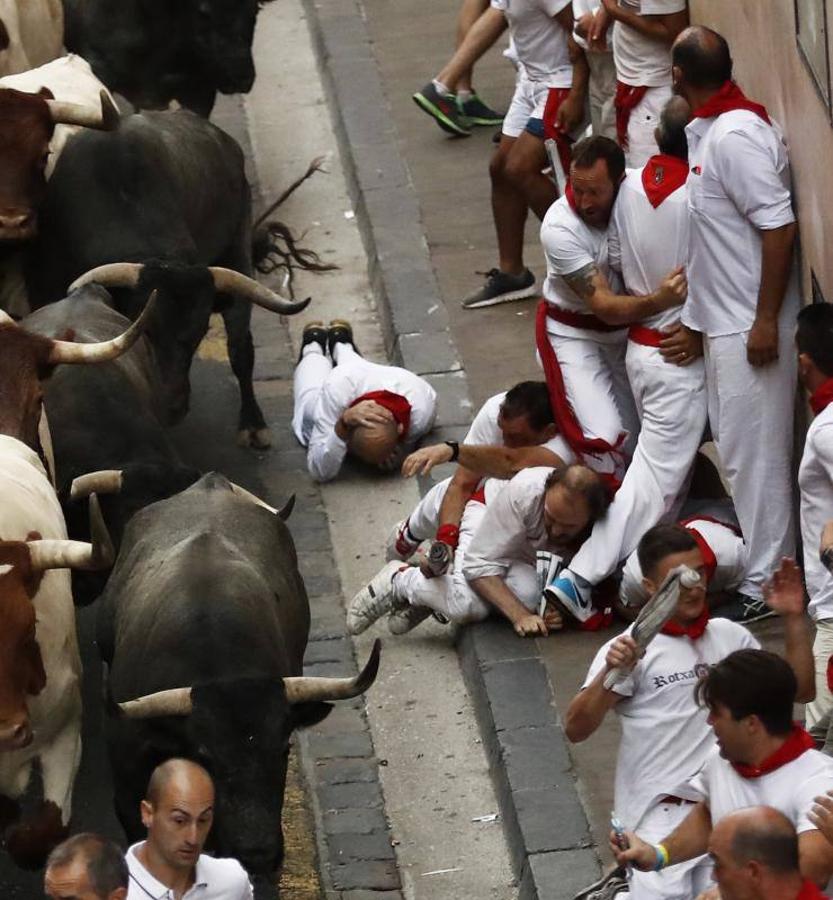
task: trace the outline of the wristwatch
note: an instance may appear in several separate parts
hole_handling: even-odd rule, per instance
[[[448,440],[443,442],[452,450],[452,454],[450,462],[457,462],[459,455],[459,442],[451,440]]]

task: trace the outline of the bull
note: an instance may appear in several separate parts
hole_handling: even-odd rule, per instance
[[[60,56],[63,48],[64,17],[61,0],[0,0],[0,75],[15,74],[40,66]]]
[[[357,678],[302,678],[301,674],[311,615],[292,540],[283,519],[238,493],[222,475],[207,474],[186,491],[137,513],[127,525],[119,556],[97,610],[97,641],[108,670],[108,689],[113,701],[105,728],[114,775],[116,811],[130,840],[139,840],[144,835],[138,809],[154,766],[177,755],[198,761],[211,772],[217,787],[217,802],[213,839],[218,853],[237,858],[261,884],[280,865],[283,855],[281,816],[290,738],[293,729],[321,721],[332,708],[326,701],[354,697],[368,689],[377,676],[379,645]]]
[[[187,412],[190,388],[188,374],[193,356],[215,310],[224,318],[230,362],[240,388],[239,443],[262,448],[270,444],[269,433],[253,392],[254,350],[250,328],[252,302],[276,313],[296,314],[310,301],[289,301],[253,280],[251,204],[243,154],[238,144],[221,130],[186,110],[127,115],[116,132],[83,132],[67,145],[55,170],[41,214],[40,239],[29,262],[27,276],[30,300],[35,307],[64,298],[67,283],[74,289],[94,281],[111,288],[117,310],[134,319],[148,290],[159,290],[159,307],[148,328],[167,395],[167,421],[176,422]]]
[[[218,92],[228,94],[249,92],[255,79],[252,44],[258,10],[264,0],[138,0],[64,0],[67,48],[90,59],[97,76],[140,109],[165,108],[173,100],[205,117],[210,114]]]

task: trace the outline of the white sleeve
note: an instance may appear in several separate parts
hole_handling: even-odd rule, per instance
[[[719,141],[718,170],[723,188],[740,213],[745,217],[759,230],[772,230],[795,222],[790,190],[786,183],[786,157],[781,155],[776,144],[775,133],[767,134],[763,129],[773,130],[762,121],[753,131],[737,130],[728,132]]]
[[[551,18],[556,16],[566,8],[571,5],[571,0],[538,0],[538,3],[541,9]]]
[[[243,876],[243,882],[240,893],[237,900],[254,900],[253,888],[248,876],[244,871]]]
[[[824,468],[829,478],[833,481],[833,424],[825,424],[815,430],[811,438],[813,452],[818,461]]]
[[[686,0],[641,0],[640,15],[667,15],[683,11],[686,7]]]
[[[463,442],[468,445],[483,446],[490,446],[496,444],[496,422],[505,394],[499,394],[490,398],[483,404],[472,422]],[[502,444],[502,439],[497,442]]]
[[[794,822],[796,830],[799,834],[818,828],[809,820],[808,815],[813,807],[815,797],[825,794],[833,788],[833,772],[828,770],[819,772],[799,784],[793,786]]]
[[[620,229],[619,218],[615,206],[610,221],[607,234],[608,250],[608,265],[621,275],[622,269]]]
[[[412,403],[411,421],[406,445],[414,444],[430,431],[433,426],[436,414],[437,400],[436,392],[427,381],[417,375],[418,382],[414,390],[414,399]]]
[[[512,563],[523,556],[527,543],[527,534],[525,511],[519,497],[518,486],[514,478],[488,505],[486,512],[464,555],[463,564],[463,574],[468,581],[489,576],[504,577]]]
[[[320,482],[325,482],[336,478],[347,452],[347,444],[335,433],[335,426],[342,413],[347,407],[347,403],[341,398],[334,379],[329,379],[322,388],[315,409],[315,421],[308,445],[307,458],[308,469],[312,478]]]
[[[543,224],[541,231],[541,239],[546,258],[554,274],[561,276],[568,276],[596,262],[590,251],[571,230],[560,225],[553,225]]]
[[[592,682],[606,667],[606,655],[615,637],[604,644],[597,653],[591,665],[586,678],[582,686],[582,690],[588,687]],[[640,665],[638,664],[627,678],[616,684],[612,690],[623,697],[628,698],[633,696],[636,690],[636,683],[635,674]],[[629,634],[631,629],[628,629],[624,634]]]

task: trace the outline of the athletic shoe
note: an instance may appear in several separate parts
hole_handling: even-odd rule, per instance
[[[470,126],[494,126],[502,124],[505,115],[495,111],[482,101],[476,93],[472,93],[464,102],[457,98],[457,105],[463,122]]]
[[[714,610],[714,616],[728,619],[735,622],[746,624],[768,618],[776,615],[775,611],[769,608],[765,603],[763,599],[753,598],[738,591],[729,602],[722,604]]]
[[[502,272],[495,267],[486,273],[486,282],[481,288],[465,297],[462,301],[463,309],[472,309],[490,306],[535,296],[537,292],[534,275],[529,269],[525,269],[520,275],[513,275]]]
[[[409,604],[401,609],[394,609],[387,618],[388,628],[391,634],[399,636],[408,633],[419,625],[432,615],[432,611],[429,607],[416,606]]]
[[[332,320],[327,329],[327,345],[330,353],[332,356],[335,345],[339,343],[345,343],[351,345],[358,354],[359,352],[354,342],[352,327],[349,322],[342,320]]]
[[[544,590],[545,597],[565,610],[579,622],[586,622],[595,612],[591,602],[592,586],[583,579],[573,573],[568,569],[564,569]]]
[[[445,95],[438,92],[431,81],[419,91],[413,95],[413,99],[422,110],[434,118],[440,128],[449,133],[458,137],[466,137],[471,135],[471,130],[462,118],[454,94]]]
[[[396,601],[393,583],[394,577],[404,567],[400,561],[388,562],[373,578],[370,582],[355,595],[347,610],[346,623],[348,632],[352,635],[359,635],[379,619],[397,608],[401,609],[406,601]]]
[[[328,332],[326,327],[319,321],[309,323],[303,328],[301,345],[299,353],[299,362],[303,355],[304,348],[313,343],[317,343],[321,348],[322,352],[326,354],[328,346]]]
[[[613,900],[618,893],[629,890],[625,871],[620,867],[616,867],[596,881],[575,895],[574,900]]]
[[[413,537],[408,529],[408,518],[396,524],[389,534],[386,543],[386,561],[392,561],[396,560],[407,561],[418,549],[420,542]]]

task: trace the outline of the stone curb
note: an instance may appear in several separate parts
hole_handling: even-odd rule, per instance
[[[397,146],[395,131],[365,22],[361,0],[303,0],[327,94],[348,185],[368,259],[369,273],[391,360],[427,377],[439,392],[438,439],[462,435],[472,416],[466,377],[461,368],[423,230],[419,202]],[[519,882],[519,900],[566,900],[599,875],[599,865],[546,671],[534,641],[521,641],[502,623],[486,623],[461,629],[456,646],[483,737],[515,873]]]

